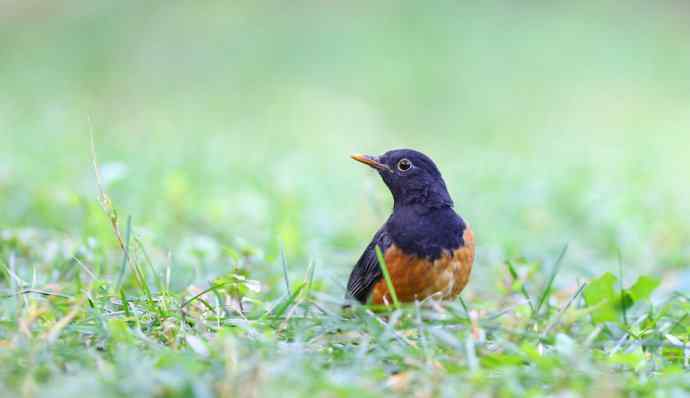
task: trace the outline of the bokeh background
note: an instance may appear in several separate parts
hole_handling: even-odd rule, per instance
[[[77,2],[5,1],[0,4],[0,228],[105,242],[115,248],[116,242],[97,201],[98,190],[91,162],[91,133],[104,185],[122,220],[131,214],[135,233],[150,246],[178,257],[174,274],[178,288],[209,280],[227,265],[213,262],[213,254],[226,246],[250,246],[260,254],[251,272],[272,291],[280,282],[279,251],[283,246],[293,275],[302,275],[309,261],[315,261],[318,278],[338,297],[353,262],[390,210],[390,196],[375,174],[348,159],[351,152],[380,153],[392,148],[412,147],[431,155],[443,171],[459,212],[474,225],[479,245],[478,265],[467,297],[490,296],[505,258],[553,259],[567,242],[564,274],[579,279],[618,269],[619,253],[628,275],[652,272],[665,276],[668,290],[688,283],[687,265],[690,254],[690,7],[684,2],[500,2],[317,2]],[[184,259],[189,251],[210,256],[202,268]],[[563,277],[556,283],[573,284],[574,278]]]

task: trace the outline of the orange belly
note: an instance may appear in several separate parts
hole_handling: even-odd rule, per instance
[[[468,224],[463,234],[464,245],[452,252],[444,252],[441,257],[433,261],[406,254],[394,245],[386,250],[384,257],[398,299],[402,302],[412,302],[416,300],[422,300],[433,295],[439,299],[452,299],[458,296],[467,284],[469,279],[474,259],[475,249],[473,234]],[[385,279],[381,278],[374,286],[371,297],[371,303],[377,305],[392,303],[392,299],[387,286]]]

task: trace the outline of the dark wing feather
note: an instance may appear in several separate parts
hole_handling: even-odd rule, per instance
[[[364,304],[367,301],[373,287],[382,278],[382,273],[376,256],[375,247],[379,246],[383,253],[391,246],[392,242],[386,231],[384,225],[375,235],[354,267],[350,276],[347,287],[347,299],[353,298]]]

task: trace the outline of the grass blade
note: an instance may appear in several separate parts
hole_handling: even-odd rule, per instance
[[[289,307],[291,305],[294,303],[301,292],[306,286],[306,283],[301,283],[297,288],[286,300],[281,303],[276,307],[274,309],[271,314],[271,319],[277,319],[281,317]]]
[[[136,237],[134,237],[134,241],[137,245],[137,249],[143,254],[144,262],[149,268],[152,275],[154,279],[154,282],[159,292],[165,290],[165,285],[163,284],[163,280],[154,266],[143,243]]]
[[[287,263],[284,246],[281,242],[280,249],[280,255],[283,274],[285,284],[288,295],[292,294],[289,280],[287,267]]]
[[[120,289],[120,295],[123,309],[127,318],[131,318],[131,315],[129,307],[129,303],[127,299],[125,294],[124,289]]]
[[[131,214],[127,220],[127,227],[125,233],[125,244],[123,258],[120,273],[119,273],[116,285],[116,290],[119,290],[121,288],[129,261],[129,244],[130,240],[132,219]]]
[[[564,312],[568,310],[572,304],[580,295],[584,289],[587,285],[587,283],[582,283],[576,291],[570,298],[566,304],[561,308],[549,325],[545,328],[540,337],[542,341],[559,322]]]
[[[400,303],[399,301],[386,264],[385,259],[379,246],[375,246],[375,250],[379,264],[385,279],[387,286],[389,292],[392,298],[394,305],[396,309],[400,308]]]
[[[464,300],[461,296],[458,296],[458,299],[462,307],[465,312],[467,319],[470,319],[470,315],[469,310]]]
[[[526,289],[525,285],[521,283],[521,288],[520,290],[523,296],[526,300],[533,314],[535,312],[535,308],[532,302],[532,300],[529,294]],[[508,260],[506,263],[509,271],[514,282],[519,280],[517,279],[519,279],[516,271],[513,265],[512,261]]]
[[[627,328],[629,325],[627,315],[627,309],[625,304],[625,300],[623,267],[622,253],[618,248],[617,255],[618,255],[619,275],[620,298],[621,310],[624,324]]]
[[[536,317],[544,303],[548,297],[550,293],[557,274],[558,274],[563,259],[568,249],[568,243],[563,248],[553,267],[550,275],[544,288],[537,305],[533,313],[533,316]]]

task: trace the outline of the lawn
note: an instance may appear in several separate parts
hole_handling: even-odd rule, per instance
[[[439,2],[298,2],[289,6],[279,2],[133,2],[77,1],[52,4],[32,0],[4,4],[0,13],[0,397],[374,396],[646,396],[679,397],[690,395],[690,81],[690,13],[683,2],[613,2],[532,4]],[[470,283],[458,301],[417,303],[381,310],[360,305],[342,312],[345,284],[353,264],[391,209],[391,198],[377,174],[348,158],[353,151],[377,154],[398,147],[417,148],[433,157],[442,171],[458,210],[472,225],[477,243],[477,258]]]

